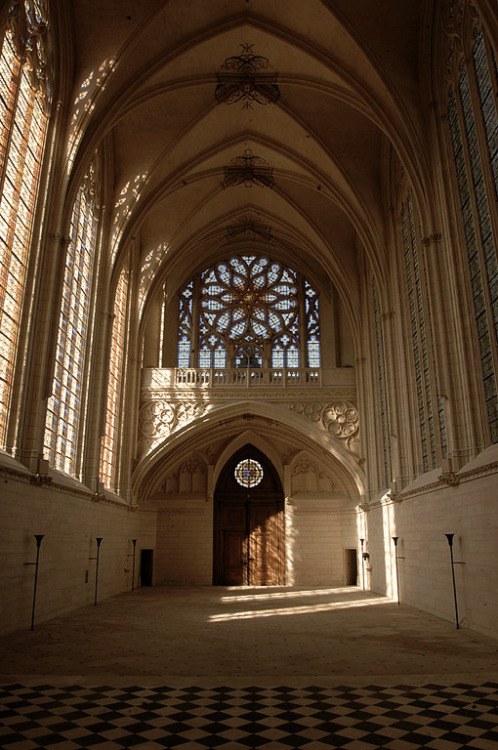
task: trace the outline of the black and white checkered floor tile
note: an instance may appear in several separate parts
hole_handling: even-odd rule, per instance
[[[212,688],[192,687],[177,689],[171,687],[145,688],[134,686],[124,688],[39,685],[35,688],[15,683],[0,688],[0,746],[5,750],[119,750],[126,748],[145,750],[222,748],[226,750],[245,750],[255,748],[268,750],[346,748],[350,750],[417,750],[421,748],[452,750],[465,747],[492,750],[498,748],[498,683],[488,682],[476,686],[462,683],[446,686],[434,684],[412,687],[401,684],[393,687],[370,685],[363,687],[278,687]]]

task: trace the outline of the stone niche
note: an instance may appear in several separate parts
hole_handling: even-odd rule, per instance
[[[204,461],[196,457],[191,457],[182,463],[177,469],[170,472],[166,477],[162,484],[161,491],[168,496],[206,495],[207,491],[207,470]]]
[[[291,496],[296,497],[300,496],[327,497],[333,498],[339,495],[344,495],[344,489],[337,480],[331,473],[322,467],[319,467],[316,462],[306,455],[302,455],[294,461],[291,467]]]

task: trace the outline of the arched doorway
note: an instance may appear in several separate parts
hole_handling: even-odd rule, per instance
[[[231,457],[221,472],[214,495],[214,550],[213,585],[281,585],[285,583],[284,497],[280,480],[275,469],[263,453],[250,444],[246,444]]]

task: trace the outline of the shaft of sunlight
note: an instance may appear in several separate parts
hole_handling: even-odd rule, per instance
[[[315,596],[322,596],[346,593],[357,588],[354,586],[349,587],[342,587],[313,589],[300,591],[294,589],[286,591],[279,590],[275,591],[268,590],[268,587],[264,587],[264,593],[252,593],[225,596],[221,597],[221,602],[264,601],[278,599],[290,599]]]
[[[379,596],[362,600],[333,602],[326,603],[307,606],[285,607],[262,610],[253,610],[241,611],[233,613],[225,613],[211,616],[208,621],[212,623],[229,622],[235,620],[290,616],[321,613],[354,608],[366,607],[381,604],[385,604],[387,601],[385,597]]]

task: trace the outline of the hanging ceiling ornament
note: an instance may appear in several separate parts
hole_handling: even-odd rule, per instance
[[[273,187],[274,183],[273,172],[273,168],[266,166],[266,161],[261,157],[253,155],[252,150],[247,148],[242,155],[231,160],[231,164],[224,167],[224,187],[243,185],[248,189],[254,185],[262,187]]]
[[[270,226],[258,222],[255,216],[252,212],[247,212],[240,217],[236,222],[231,225],[227,226],[227,238],[232,239],[241,235],[248,236],[252,238],[259,236],[268,241],[272,239],[271,228]]]
[[[256,103],[264,105],[276,102],[281,94],[277,82],[277,74],[273,72],[263,72],[269,67],[269,60],[265,57],[253,53],[253,44],[242,44],[242,53],[238,56],[233,56],[226,59],[221,69],[217,74],[218,83],[215,92],[215,98],[220,103],[232,104],[243,100],[243,108],[249,109]]]

